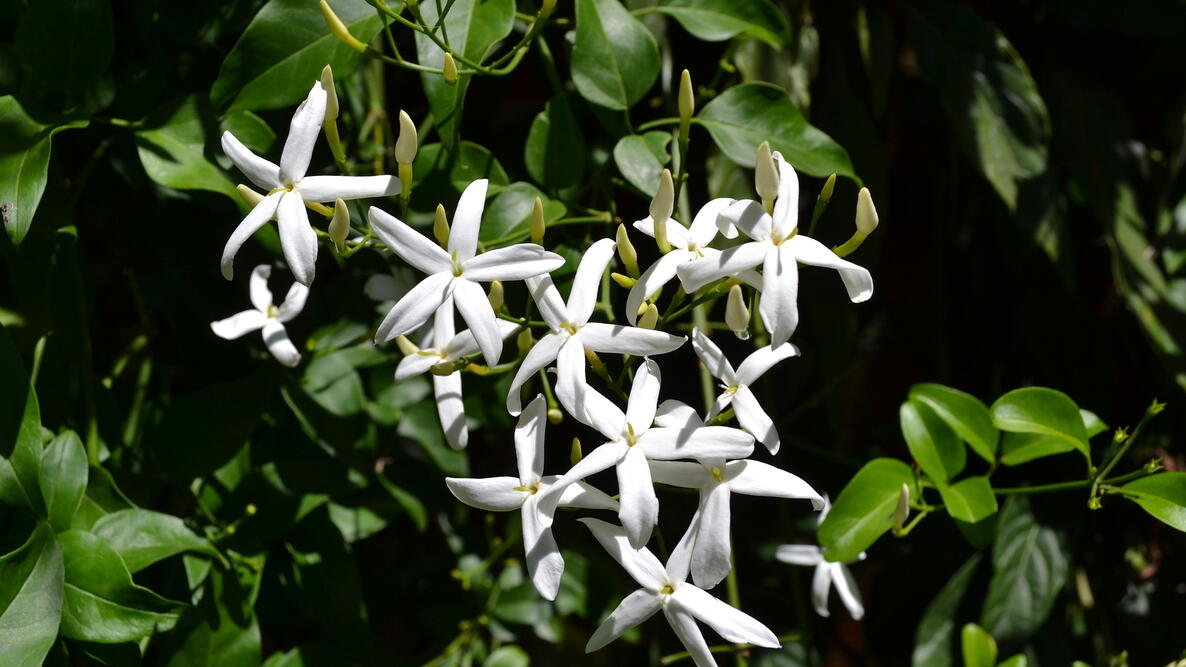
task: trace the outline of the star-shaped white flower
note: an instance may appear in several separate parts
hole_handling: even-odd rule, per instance
[[[429,275],[404,295],[389,312],[376,331],[376,342],[383,342],[412,331],[428,320],[439,307],[451,296],[475,338],[489,366],[498,364],[503,344],[495,314],[479,282],[522,280],[548,273],[564,264],[563,258],[535,244],[522,243],[477,254],[478,237],[488,183],[485,178],[469,183],[460,197],[448,239],[446,251],[398,219],[375,207],[370,208],[369,218],[373,229],[390,249],[411,265]]]
[[[792,499],[809,499],[817,510],[823,506],[823,498],[799,477],[776,467],[754,460],[726,460],[722,458],[700,460],[695,463],[676,461],[650,461],[650,471],[654,482],[699,490],[699,507],[693,519],[696,535],[692,552],[691,573],[697,586],[707,589],[713,587],[726,577],[731,568],[730,525],[730,498],[732,493]],[[661,426],[688,429],[704,428],[704,424],[694,409],[678,401],[667,400],[659,408],[655,423]]]
[[[532,375],[556,361],[558,380],[558,395],[567,412],[586,423],[590,421],[583,416],[581,397],[585,391],[586,351],[647,356],[669,352],[681,346],[686,338],[659,331],[589,321],[596,304],[601,277],[613,256],[615,245],[611,239],[603,239],[593,244],[582,257],[574,278],[567,303],[563,301],[549,275],[527,279],[527,286],[551,331],[536,343],[525,357],[512,382],[507,398],[507,409],[514,416],[521,408],[520,389]]]
[[[514,436],[519,477],[498,477],[481,479],[463,478],[447,478],[446,483],[455,497],[470,506],[491,511],[509,511],[520,508],[527,567],[537,590],[547,600],[555,600],[564,566],[564,562],[551,531],[556,503],[541,504],[542,493],[556,483],[558,476],[544,476],[544,450],[547,407],[542,395],[536,397],[521,414]],[[565,487],[559,498],[559,506],[576,508],[614,510],[618,508],[617,501],[588,484],[581,482]]]
[[[855,620],[859,620],[863,617],[864,609],[857,584],[845,563],[827,561],[821,548],[813,545],[797,544],[787,544],[778,547],[775,556],[780,561],[792,564],[815,567],[812,586],[812,597],[816,612],[823,617],[829,617],[828,600],[830,588],[835,587],[844,605]],[[831,507],[826,497],[823,509],[817,519],[821,524]],[[858,557],[858,561],[862,561],[867,557],[863,551]]]
[[[465,357],[478,352],[478,346],[471,331],[467,330],[456,335],[455,330],[452,296],[435,313],[430,347],[422,347],[400,360],[394,376],[397,382],[432,370],[432,378],[438,413],[448,443],[455,449],[464,449],[469,439],[462,397],[462,381],[459,367],[449,368]],[[518,325],[500,319],[497,323],[500,335],[504,339],[518,329]]]
[[[558,480],[555,489],[612,467],[616,468],[620,497],[619,519],[634,545],[640,547],[647,543],[658,517],[659,503],[653,487],[648,460],[671,460],[685,458],[745,458],[753,452],[753,436],[738,429],[721,426],[686,429],[674,427],[652,427],[657,409],[661,378],[658,366],[648,358],[636,371],[625,413],[594,389],[588,388],[583,400],[592,424],[608,441],[595,448]]]
[[[711,374],[719,380],[724,390],[716,399],[708,415],[710,420],[731,405],[740,425],[766,446],[772,454],[777,452],[780,446],[780,439],[773,422],[750,389],[751,385],[779,361],[798,355],[799,351],[793,344],[785,342],[777,346],[766,346],[751,353],[742,363],[736,371],[720,349],[698,329],[694,329],[692,338],[695,351]]]
[[[301,356],[289,338],[284,325],[299,314],[303,308],[308,294],[308,287],[300,283],[293,283],[279,307],[273,305],[273,296],[267,284],[272,268],[266,264],[254,267],[249,282],[250,299],[254,308],[236,314],[228,318],[210,323],[211,328],[216,335],[228,340],[233,340],[253,331],[261,330],[264,341],[272,355],[283,365],[293,367],[299,363]]]
[[[647,549],[632,546],[624,529],[596,519],[582,518],[581,522],[587,526],[602,545],[641,587],[626,597],[593,633],[586,646],[586,653],[594,651],[612,642],[630,628],[640,624],[661,610],[675,633],[698,667],[715,667],[716,663],[698,625],[697,620],[711,627],[728,642],[747,643],[769,648],[781,647],[777,637],[761,622],[709,594],[702,589],[686,581],[688,574],[695,527],[690,528],[670,554],[666,567]]]
[[[234,257],[246,240],[274,216],[278,219],[279,234],[285,258],[298,282],[309,286],[314,278],[318,244],[305,207],[305,202],[323,202],[384,196],[400,193],[400,180],[390,176],[305,176],[311,160],[313,149],[324,122],[327,93],[318,81],[294,113],[281,157],[279,166],[253,153],[228,131],[222,134],[222,149],[235,165],[253,182],[268,193],[247,215],[228,239],[222,255],[221,269],[225,279],[232,279]]]
[[[798,232],[799,183],[794,170],[776,151],[774,156],[779,167],[779,193],[774,205],[773,216],[767,214],[760,203],[752,200],[739,200],[721,212],[719,225],[726,228],[731,224],[743,231],[752,241],[723,251],[718,256],[699,259],[680,265],[677,272],[686,291],[691,292],[712,281],[725,276],[739,276],[743,272],[758,266],[763,267],[759,311],[775,345],[786,342],[796,329],[799,319],[797,303],[798,279],[798,263],[832,268],[838,271],[852,302],[859,303],[870,298],[874,288],[869,270],[842,259],[821,243]]]

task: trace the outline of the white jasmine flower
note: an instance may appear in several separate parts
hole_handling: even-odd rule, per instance
[[[487,179],[480,179],[471,183],[461,195],[447,242],[448,252],[396,218],[375,207],[370,208],[369,219],[374,230],[390,249],[414,267],[430,275],[414,287],[397,302],[381,323],[376,334],[376,342],[383,342],[412,331],[428,320],[439,307],[451,296],[477,342],[489,366],[497,365],[503,346],[496,316],[479,282],[522,280],[555,270],[563,264],[563,257],[526,242],[477,254],[478,237],[487,188]]]
[[[507,408],[513,416],[520,411],[520,388],[535,373],[556,361],[558,380],[558,394],[566,410],[576,418],[589,423],[583,415],[583,404],[580,399],[585,391],[586,351],[647,356],[669,352],[681,346],[687,338],[658,331],[589,321],[595,307],[602,275],[613,256],[615,245],[612,239],[603,239],[593,244],[583,256],[574,278],[567,303],[563,301],[549,275],[527,279],[527,285],[544,319],[549,325],[550,333],[541,338],[525,357],[512,382],[507,398]]]
[[[766,213],[761,204],[752,200],[739,200],[720,213],[720,226],[735,225],[753,241],[723,251],[718,256],[699,259],[679,266],[677,271],[686,291],[691,292],[712,281],[725,276],[738,276],[742,271],[762,266],[761,297],[759,311],[775,345],[786,342],[796,329],[799,320],[797,304],[798,276],[798,263],[832,268],[838,271],[852,302],[859,303],[870,298],[874,288],[869,270],[842,259],[821,243],[797,232],[799,187],[795,170],[775,151],[779,172],[779,194],[775,202],[772,216]]]
[[[693,463],[676,461],[649,461],[653,481],[674,486],[699,489],[699,507],[693,519],[696,535],[692,552],[691,571],[696,585],[704,589],[712,588],[725,578],[731,568],[730,525],[730,499],[732,493],[792,499],[809,499],[817,510],[823,507],[823,498],[799,477],[776,467],[754,460],[727,461],[722,458],[712,458]],[[704,423],[692,408],[678,401],[670,400],[660,405],[656,424],[684,429],[704,428]]]
[[[455,329],[452,296],[435,313],[430,347],[422,347],[401,359],[394,376],[397,382],[431,370],[438,414],[448,442],[454,449],[463,449],[467,446],[468,434],[462,396],[462,385],[460,367],[463,358],[478,352],[478,344],[470,330],[456,334]],[[518,325],[500,319],[497,323],[500,336],[504,339],[517,329]]]
[[[830,589],[833,585],[854,620],[859,620],[863,617],[864,611],[858,586],[850,571],[844,563],[826,561],[824,557],[824,550],[814,545],[793,544],[779,546],[774,557],[781,561],[792,564],[815,567],[812,586],[812,596],[815,609],[820,616],[829,617],[828,599]],[[822,523],[831,507],[830,503],[825,497],[823,508],[818,518],[818,523]],[[858,561],[864,560],[867,555],[863,552],[858,555]]]
[[[300,283],[293,283],[289,289],[284,300],[278,307],[273,304],[273,296],[268,287],[267,282],[271,274],[271,266],[259,264],[252,272],[249,283],[250,299],[254,308],[236,314],[228,318],[210,323],[211,328],[216,335],[228,340],[233,340],[253,331],[261,330],[264,341],[272,355],[283,365],[293,367],[299,363],[301,356],[289,338],[284,325],[299,314],[303,308],[308,294],[308,287]]]
[[[602,545],[641,587],[626,597],[602,623],[593,634],[586,645],[586,653],[594,651],[612,642],[630,628],[639,625],[660,610],[698,667],[715,667],[716,663],[698,625],[697,620],[711,627],[725,640],[734,643],[748,643],[769,648],[781,647],[777,637],[761,622],[709,594],[697,586],[686,582],[691,558],[691,544],[694,538],[695,527],[690,528],[673,550],[665,568],[648,549],[633,547],[624,529],[596,519],[582,518],[581,522],[587,526]]]
[[[633,545],[641,547],[648,541],[658,516],[659,503],[654,491],[648,460],[671,460],[685,458],[745,458],[753,452],[753,437],[737,429],[720,426],[712,426],[690,429],[675,427],[652,427],[656,415],[661,378],[658,366],[647,358],[636,372],[625,413],[595,390],[588,388],[583,400],[591,425],[607,438],[607,442],[595,448],[569,470],[556,484],[557,490],[567,484],[612,467],[616,468],[620,497],[619,518]]]
[[[720,349],[698,329],[693,329],[693,346],[698,355],[711,374],[719,380],[724,390],[716,399],[708,415],[711,419],[732,405],[740,425],[766,446],[773,455],[780,448],[780,439],[773,422],[751,391],[750,386],[768,370],[780,361],[798,355],[800,350],[792,344],[785,342],[777,346],[771,345],[756,350],[745,359],[736,371]]]
[[[323,124],[328,95],[319,81],[313,86],[306,99],[295,111],[281,157],[279,166],[253,153],[228,131],[222,135],[222,147],[225,153],[248,178],[269,193],[248,214],[233,232],[224,249],[221,262],[222,273],[229,281],[233,276],[233,264],[235,255],[246,240],[274,216],[278,219],[279,233],[285,258],[298,282],[309,286],[314,278],[317,249],[317,237],[310,224],[304,202],[323,202],[383,196],[400,193],[400,181],[390,176],[351,177],[347,176],[305,176],[310,163],[314,146]]]
[[[514,436],[519,477],[498,477],[481,479],[447,478],[446,483],[455,497],[470,506],[491,511],[509,511],[520,508],[527,566],[537,591],[547,600],[554,600],[557,594],[564,563],[551,531],[555,502],[546,507],[541,505],[542,492],[556,484],[557,476],[543,476],[546,415],[547,406],[542,396],[537,396],[521,414]],[[582,482],[567,486],[559,496],[559,505],[565,507],[616,510],[618,502],[591,486]]]

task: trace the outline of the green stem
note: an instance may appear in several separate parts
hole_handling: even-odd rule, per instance
[[[656,127],[660,127],[668,125],[677,125],[680,121],[679,117],[666,117],[649,121],[648,121],[637,126],[637,131],[642,132]]]
[[[1095,479],[1080,480],[1030,486],[1016,487],[994,488],[994,493],[998,495],[1022,495],[1055,492],[1085,488],[1097,483]],[[1097,484],[1104,484],[1113,485],[1127,482],[1155,473],[1142,469],[1123,475],[1108,479],[1099,480]]]
[[[1116,453],[1099,471],[1093,478],[1089,503],[1098,497],[1099,487],[1104,481],[1106,476],[1124,456],[1133,443],[1142,433],[1149,422],[1164,409],[1164,404],[1155,400],[1147,409],[1131,435],[1125,439],[1121,447]]]

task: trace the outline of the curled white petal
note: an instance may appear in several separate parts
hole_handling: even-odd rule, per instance
[[[271,190],[281,186],[280,177],[280,169],[276,164],[256,155],[228,131],[222,133],[221,142],[224,153],[251,181],[264,190]]]
[[[280,160],[280,181],[289,184],[295,183],[304,177],[310,163],[315,143],[321,131],[324,120],[327,101],[327,94],[319,80],[314,84],[306,98],[294,113]]]
[[[662,606],[662,599],[654,593],[644,589],[638,589],[626,597],[601,624],[590,638],[585,648],[586,654],[598,650],[621,636],[625,631],[642,623],[655,614]]]
[[[311,285],[315,275],[315,265],[318,247],[316,234],[310,224],[304,202],[296,191],[289,191],[282,196],[276,213],[279,223],[278,227],[283,253],[291,271],[298,282],[307,285]]]
[[[448,246],[450,253],[455,255],[459,262],[464,262],[475,256],[476,252],[482,213],[483,213],[488,183],[488,179],[479,179],[470,183],[463,192],[458,202],[449,235]]]
[[[601,277],[613,256],[616,247],[613,239],[601,239],[590,246],[583,256],[578,266],[566,305],[566,310],[573,324],[579,326],[587,322],[597,301]]]
[[[349,200],[380,197],[398,194],[402,191],[399,179],[388,175],[368,176],[330,176],[307,176],[300,181],[298,188],[305,201],[331,202],[337,199]]]
[[[804,264],[837,269],[848,293],[850,300],[855,303],[866,301],[872,296],[873,284],[870,272],[862,267],[839,257],[820,242],[805,236],[797,235],[786,242],[798,261]]]
[[[261,330],[265,344],[273,356],[283,365],[293,367],[299,364],[301,356],[291,341],[283,324],[275,319],[268,319]]]
[[[494,249],[475,256],[463,263],[463,275],[470,280],[484,282],[499,280],[503,281],[522,280],[544,274],[557,269],[564,264],[564,260],[560,255],[546,250],[535,244],[523,243],[502,248]]]
[[[624,529],[601,520],[590,518],[580,518],[579,521],[587,526],[601,545],[642,587],[656,593],[666,584],[666,572],[664,567],[652,553],[644,547],[639,548],[631,546]]]
[[[472,507],[489,511],[509,511],[521,507],[527,497],[526,493],[514,490],[520,482],[514,477],[494,477],[492,478],[446,478],[446,483],[449,489],[458,500]]]
[[[376,342],[384,342],[408,333],[425,323],[453,292],[454,279],[450,273],[438,273],[429,276],[410,290],[392,308],[378,327],[375,338]]]
[[[248,333],[261,329],[268,321],[267,316],[259,310],[251,309],[211,323],[211,329],[217,336],[229,340],[236,339]]]
[[[368,218],[375,232],[390,250],[410,264],[423,272],[431,274],[452,270],[452,262],[448,253],[400,220],[382,210],[372,206],[369,210]]]
[[[230,281],[233,277],[233,265],[235,256],[246,240],[265,224],[275,215],[284,192],[277,192],[267,196],[256,205],[233,231],[224,248],[221,260],[221,271],[224,278]]]
[[[249,290],[250,300],[253,306],[258,310],[266,313],[273,303],[273,297],[268,285],[268,280],[271,274],[271,267],[268,265],[258,265],[253,270],[249,279]]]

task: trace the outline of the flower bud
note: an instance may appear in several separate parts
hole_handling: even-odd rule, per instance
[[[492,308],[497,313],[503,307],[504,301],[504,289],[501,280],[495,280],[490,283],[488,294],[488,300]]]
[[[532,348],[535,342],[531,330],[526,327],[520,331],[516,338],[516,343],[519,354],[521,357],[525,357]]]
[[[442,70],[443,78],[447,84],[452,85],[456,83],[458,78],[458,70],[454,58],[450,52],[445,52]]]
[[[863,235],[867,235],[873,232],[878,225],[879,219],[870,193],[868,189],[863,187],[859,192],[857,205],[855,222],[857,230]]]
[[[650,205],[650,214],[654,224],[655,238],[661,253],[668,253],[672,248],[668,242],[666,224],[674,209],[674,185],[670,169],[664,169],[661,175],[658,189]]]
[[[826,180],[818,196],[818,200],[825,202],[830,201],[834,191],[837,174],[833,171]]]
[[[636,251],[629,238],[627,230],[625,225],[619,225],[616,234],[616,245],[619,256],[622,261],[628,275],[636,279],[640,274]]]
[[[396,162],[400,164],[410,164],[414,161],[418,147],[418,141],[417,128],[408,114],[401,109],[399,115],[399,133],[394,150]]]
[[[582,447],[579,438],[574,437],[572,443],[570,453],[570,463],[575,466],[583,457]]]
[[[337,119],[339,115],[339,105],[331,66],[327,64],[323,69],[321,74],[320,81],[327,94],[327,99],[325,117],[325,122],[331,122]]]
[[[405,355],[409,355],[417,353],[419,349],[412,341],[405,336],[401,335],[395,338],[397,348]]]
[[[339,198],[335,200],[333,217],[328,227],[328,233],[336,249],[339,254],[346,250],[346,239],[350,229],[350,215],[346,204],[343,199]]]
[[[438,204],[434,217],[433,230],[434,237],[442,247],[447,247],[450,230],[445,209],[442,204]]]
[[[538,15],[540,18],[544,18],[550,15],[556,4],[556,0],[542,0]]]
[[[641,329],[655,329],[658,322],[659,316],[658,307],[653,303],[648,303],[640,314],[637,325]]]
[[[909,506],[910,494],[909,487],[905,482],[901,486],[900,492],[893,515],[893,527],[895,531],[901,531],[909,515]]]
[[[756,191],[768,211],[772,210],[773,202],[778,193],[779,175],[771,154],[769,143],[764,140],[757,149],[755,172],[755,185]]]
[[[637,280],[621,273],[611,272],[610,276],[613,281],[625,289],[631,289],[637,282]]]
[[[241,198],[248,206],[253,207],[263,200],[264,196],[256,192],[251,188],[243,184],[236,185],[237,192]]]
[[[443,360],[430,367],[430,371],[433,375],[440,376],[448,376],[469,365],[467,362],[460,360]]]
[[[537,196],[534,201],[530,226],[530,237],[532,242],[542,246],[546,227],[542,199]]]
[[[334,12],[326,0],[321,0],[320,7],[324,18],[333,36],[340,41],[356,51],[363,52],[366,50],[366,45],[351,35],[346,26]]]
[[[691,82],[689,70],[683,69],[681,76],[678,98],[679,120],[679,134],[681,139],[686,141],[688,136],[691,118],[694,112],[695,105],[694,94]]]
[[[750,312],[746,302],[744,294],[740,284],[734,284],[730,289],[727,301],[725,319],[727,325],[739,339],[745,340],[749,338],[748,326],[750,319]]]
[[[559,424],[563,421],[563,413],[557,408],[551,408],[546,411],[546,416],[549,422],[554,425]]]

